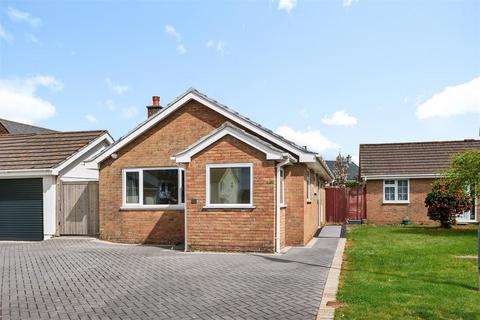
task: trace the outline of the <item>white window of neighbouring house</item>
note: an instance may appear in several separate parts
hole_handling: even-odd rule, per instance
[[[158,207],[158,208],[183,205],[185,197],[183,185],[184,183],[184,170],[179,168],[144,168],[142,169],[125,169],[123,172],[123,206],[128,207]]]
[[[311,199],[311,174],[309,170],[307,173],[307,201],[310,201]]]
[[[280,182],[279,180],[280,188],[280,205],[283,206],[285,205],[285,188],[284,183],[285,175],[284,170],[282,167],[280,170]]]
[[[384,195],[383,199],[384,203],[409,203],[409,179],[398,179],[396,180],[392,179],[384,180]]]
[[[246,164],[211,164],[207,165],[206,180],[206,190],[207,206],[216,207],[240,207],[253,206],[253,168],[252,164],[248,163]]]

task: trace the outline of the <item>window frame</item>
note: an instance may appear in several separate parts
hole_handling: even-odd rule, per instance
[[[280,186],[281,184],[280,193],[280,205],[281,207],[285,207],[285,172],[284,168],[281,167],[280,170]]]
[[[409,204],[410,202],[410,179],[406,179],[402,178],[398,179],[392,178],[388,178],[390,179],[383,179],[383,193],[382,191],[383,197],[383,203],[386,204]],[[407,181],[407,200],[399,200],[398,197],[398,181]],[[393,187],[394,187],[394,200],[386,200],[385,197],[386,194],[385,191],[386,186]],[[386,185],[386,181],[390,181],[390,180],[395,182],[395,184],[390,185]]]
[[[221,164],[207,164],[206,167],[206,198],[206,203],[205,207],[208,208],[254,208],[253,201],[254,193],[253,184],[254,176],[253,163],[223,163]],[[250,168],[250,203],[232,204],[223,204],[213,203],[215,204],[210,203],[210,168],[244,168],[246,167]]]
[[[178,167],[143,167],[141,168],[126,168],[122,169],[122,209],[182,209],[185,207],[185,203],[182,200],[182,195],[184,188],[182,181],[182,171],[185,172],[184,168]],[[178,200],[178,204],[148,204],[150,205],[143,204],[144,200],[143,179],[143,172],[151,170],[178,170],[177,178]],[[128,172],[139,172],[139,203],[127,203],[126,200],[127,187],[126,184],[126,176]]]

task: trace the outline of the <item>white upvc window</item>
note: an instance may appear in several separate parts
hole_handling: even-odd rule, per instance
[[[122,190],[123,196],[122,207],[129,208],[162,209],[165,208],[183,208],[185,199],[184,190],[184,169],[176,167],[163,167],[161,168],[140,168],[124,169],[122,173]]]
[[[409,203],[409,179],[384,179],[383,194],[383,203]]]
[[[285,187],[284,183],[285,179],[285,173],[283,168],[280,168],[280,179],[279,183],[280,191],[280,206],[285,206]]]
[[[206,206],[214,208],[249,208],[253,207],[253,165],[250,163],[233,163],[231,164],[207,164],[206,169]]]
[[[308,170],[307,175],[307,201],[311,201],[311,175],[310,170]]]

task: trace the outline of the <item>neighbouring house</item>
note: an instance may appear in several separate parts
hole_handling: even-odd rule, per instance
[[[345,158],[347,158],[347,181],[351,182],[356,181],[358,181],[359,177],[359,166],[353,162],[351,156],[349,155]],[[336,160],[327,160],[325,161],[330,171],[335,175],[335,171],[334,169]]]
[[[91,165],[100,169],[100,238],[111,241],[131,243],[185,244],[185,250],[244,251],[277,252],[287,246],[303,246],[310,241],[320,225],[324,224],[324,184],[333,178],[325,163],[318,154],[291,142],[194,89],[190,89],[162,108],[159,97],[153,97],[153,105],[147,106],[148,118],[94,159]]]
[[[13,134],[9,133],[0,134],[0,240],[40,240],[62,234],[83,235],[98,235],[98,170],[87,169],[84,161],[93,157],[111,144],[113,140],[106,131],[60,132],[2,120],[2,126],[10,132],[30,132],[38,129],[38,133]]]
[[[0,134],[20,134],[43,133],[53,133],[57,131],[41,127],[26,124],[5,119],[0,118]]]
[[[426,196],[431,190],[432,183],[441,176],[442,172],[449,167],[453,156],[464,151],[475,149],[480,149],[480,140],[470,139],[457,141],[420,142],[402,143],[360,144],[360,174],[366,186],[366,217],[369,223],[384,224],[401,223],[404,218],[409,218],[415,223],[434,223],[427,217],[427,210],[424,203]],[[475,210],[466,212],[456,220],[460,223],[477,222],[478,203]]]

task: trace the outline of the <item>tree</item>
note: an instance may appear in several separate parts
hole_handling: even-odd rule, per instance
[[[345,184],[347,180],[348,164],[346,157],[344,157],[339,153],[335,160],[333,174],[334,172],[335,180],[335,185],[341,186],[345,186]]]
[[[472,150],[460,154],[454,157],[451,166],[447,171],[445,175],[449,180],[451,180],[454,187],[461,188],[470,194],[471,199],[478,199],[480,196],[480,150]],[[480,292],[480,223],[478,223],[478,289]],[[478,218],[478,211],[477,213],[477,220]]]
[[[462,189],[454,187],[451,181],[445,179],[435,182],[432,186],[432,192],[426,195],[425,204],[428,209],[427,213],[430,219],[440,222],[442,227],[449,228],[454,224],[456,224],[456,219],[458,215],[462,213],[471,206],[471,203],[469,195],[465,194]]]

